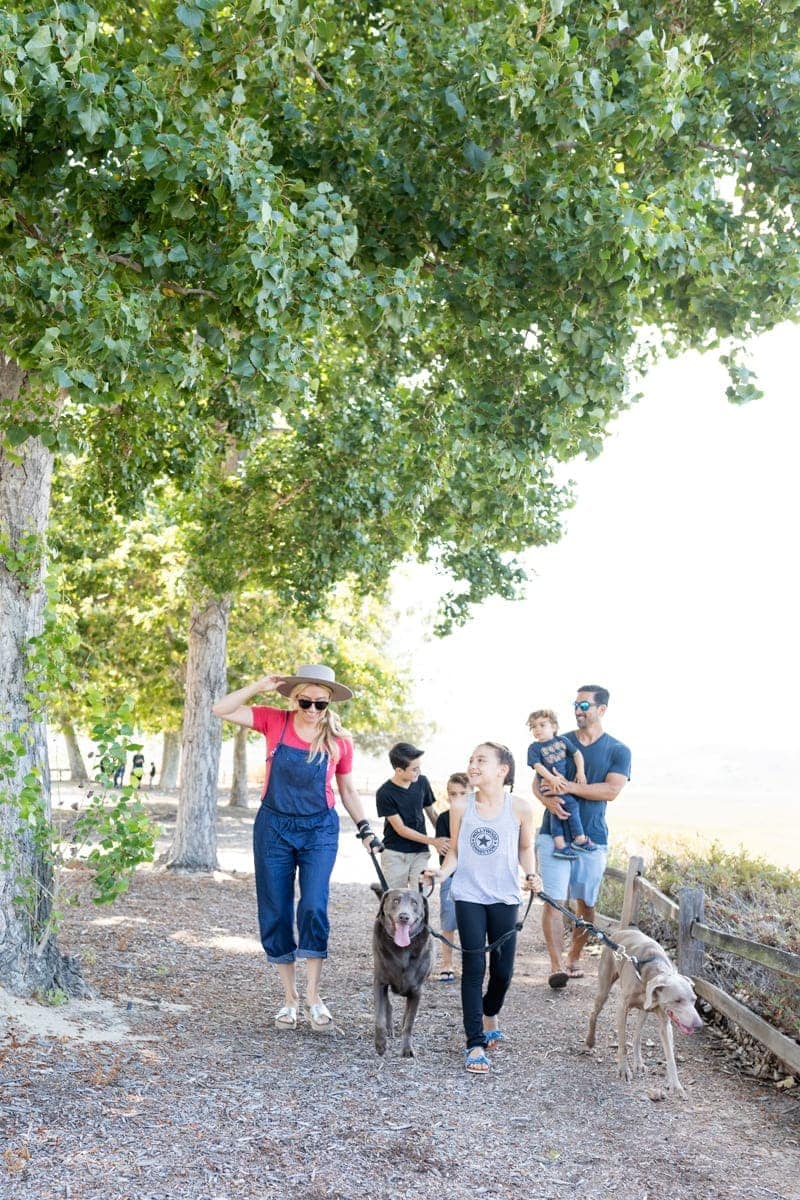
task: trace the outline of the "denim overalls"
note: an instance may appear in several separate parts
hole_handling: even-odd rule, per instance
[[[288,713],[278,743],[269,757],[271,766],[267,788],[254,824],[253,843],[260,938],[270,963],[292,962],[299,957],[327,958],[329,881],[338,849],[339,819],[335,809],[328,807],[326,795],[327,755],[316,756],[312,762],[308,762],[308,751],[283,744],[289,717]],[[300,889],[297,917],[298,940],[295,942],[294,884],[298,869]]]

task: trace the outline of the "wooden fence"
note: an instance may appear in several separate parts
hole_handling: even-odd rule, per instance
[[[794,1074],[800,1074],[800,1044],[780,1032],[724,991],[703,978],[703,962],[706,945],[715,947],[741,958],[756,962],[785,976],[800,980],[800,956],[761,943],[723,932],[704,924],[704,893],[702,889],[685,887],[680,889],[677,904],[643,877],[643,858],[634,856],[630,858],[627,871],[609,867],[606,876],[625,885],[619,926],[637,925],[641,900],[646,899],[659,915],[677,927],[677,954],[679,971],[691,978],[696,992],[715,1009],[759,1041]],[[617,920],[599,913],[595,922],[604,929],[617,924]]]

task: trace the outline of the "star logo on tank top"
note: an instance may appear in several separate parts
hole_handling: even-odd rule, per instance
[[[498,848],[500,840],[498,833],[492,827],[477,827],[472,832],[470,836],[470,844],[474,853],[484,856],[494,853]]]

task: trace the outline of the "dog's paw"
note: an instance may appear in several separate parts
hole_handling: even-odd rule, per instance
[[[634,1076],[633,1070],[629,1064],[627,1062],[619,1065],[618,1070],[619,1078],[629,1083],[633,1080]]]
[[[666,1084],[666,1090],[671,1097],[677,1097],[684,1101],[688,1098],[687,1093],[683,1086],[679,1082],[674,1085]]]
[[[407,1058],[411,1058],[415,1057],[415,1051],[412,1043],[409,1041],[407,1042],[403,1042],[401,1048],[401,1057]]]
[[[374,1043],[377,1054],[383,1057],[386,1053],[387,1041],[385,1034],[380,1035],[376,1035]]]

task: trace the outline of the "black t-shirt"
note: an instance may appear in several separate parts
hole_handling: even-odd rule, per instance
[[[451,835],[450,828],[450,810],[448,809],[437,816],[435,827],[435,836],[449,839]],[[445,855],[440,854],[439,858],[440,866],[444,861]]]
[[[426,834],[424,808],[435,804],[435,798],[427,778],[420,775],[415,782],[404,788],[388,780],[379,788],[376,794],[377,815],[386,818],[398,814],[405,825],[421,834]],[[403,837],[396,832],[388,820],[384,822],[383,843],[387,849],[404,853],[424,853],[428,847],[425,843],[417,842]]]
[[[135,769],[140,769],[144,767],[145,761],[144,755],[140,753],[137,753],[133,755],[132,766]]]

